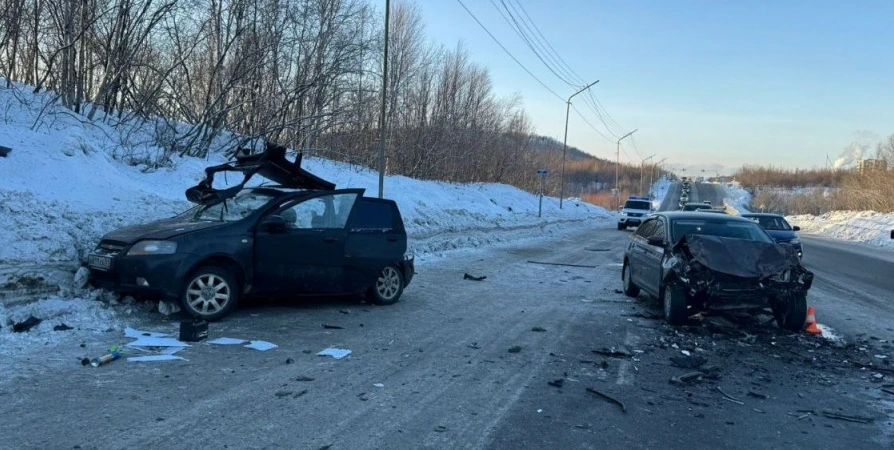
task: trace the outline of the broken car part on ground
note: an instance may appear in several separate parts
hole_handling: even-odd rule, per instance
[[[797,332],[803,328],[807,315],[807,292],[813,283],[813,273],[802,266],[796,253],[791,247],[777,243],[760,227],[750,220],[737,217],[719,217],[691,212],[672,212],[653,215],[632,235],[624,256],[622,275],[625,294],[636,297],[641,289],[658,298],[662,304],[666,319],[671,323],[680,324],[697,312],[713,309],[720,310],[740,309],[753,310],[771,309],[780,327]]]
[[[268,144],[260,155],[241,150],[235,161],[206,169],[206,179],[186,191],[187,199],[199,205],[175,217],[116,230],[105,235],[87,258],[93,284],[120,292],[152,296],[179,302],[190,315],[207,320],[217,320],[229,314],[244,296],[367,294],[375,304],[396,303],[414,275],[414,257],[407,252],[407,237],[402,217],[394,200],[364,197],[365,189],[341,189],[301,168],[301,155],[291,162],[286,159],[284,147]],[[222,171],[236,171],[246,175],[240,184],[230,188],[218,189],[212,187],[214,174]],[[280,185],[246,188],[246,183],[257,173]]]

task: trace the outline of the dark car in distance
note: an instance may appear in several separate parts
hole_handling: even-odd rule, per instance
[[[676,211],[656,213],[644,222],[631,236],[623,257],[622,276],[624,294],[635,298],[641,290],[657,298],[662,305],[666,320],[672,324],[682,324],[693,314],[706,310],[740,309],[749,310],[772,309],[779,327],[800,332],[806,320],[808,291],[812,285],[814,274],[802,266],[791,248],[776,243],[767,232],[751,220],[735,216]]]
[[[776,242],[790,245],[796,249],[799,258],[803,258],[803,247],[797,232],[800,231],[800,227],[790,225],[782,215],[767,213],[747,213],[740,216],[754,221],[767,231],[770,236],[773,237]]]
[[[207,320],[217,320],[232,312],[243,296],[311,295],[317,296],[365,293],[377,304],[396,303],[414,275],[414,258],[407,254],[407,236],[397,204],[391,200],[365,197],[363,189],[338,189],[300,169],[300,157],[293,163],[285,160],[284,149],[274,147],[259,158],[252,155],[225,166],[206,169],[209,179],[187,191],[187,196],[198,205],[178,216],[146,224],[122,228],[105,235],[87,259],[93,284],[123,293],[148,294],[179,302],[190,315]],[[238,189],[220,190],[211,188],[210,179],[219,170],[241,171],[247,176]],[[244,183],[256,172],[282,184],[274,187],[245,188]]]

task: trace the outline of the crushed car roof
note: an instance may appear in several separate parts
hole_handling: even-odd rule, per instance
[[[261,153],[253,153],[248,149],[239,149],[235,156],[235,160],[216,166],[206,167],[205,172],[206,176],[199,184],[186,190],[186,197],[191,202],[202,205],[212,204],[234,196],[244,189],[247,183],[256,173],[286,188],[310,190],[334,190],[336,185],[313,174],[301,167],[303,154],[299,153],[294,161],[290,162],[286,157],[286,147],[267,142],[265,146],[265,150]],[[242,182],[235,186],[223,189],[217,189],[213,187],[214,173],[227,172],[241,172],[244,176]]]

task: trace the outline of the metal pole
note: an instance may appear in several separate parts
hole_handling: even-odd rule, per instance
[[[542,213],[542,209],[543,191],[543,178],[544,178],[541,174],[540,179],[540,196],[539,200],[538,217],[541,217]]]
[[[380,119],[380,128],[378,164],[379,172],[379,179],[378,194],[379,198],[383,198],[384,194],[385,159],[386,141],[386,106],[387,94],[388,72],[389,31],[390,13],[390,0],[386,0],[385,13],[384,48],[382,89]]]
[[[643,185],[644,181],[644,162],[652,158],[657,155],[652,155],[643,159],[641,162],[641,178],[640,191],[640,195],[643,195],[644,189]]]
[[[565,166],[567,150],[567,140],[569,116],[570,115],[571,99],[575,96],[588,89],[600,81],[597,80],[571,95],[566,102],[566,118],[563,146],[562,171],[560,181],[560,209],[563,209],[563,204],[565,180],[564,181],[565,171]]]
[[[620,154],[620,142],[624,139],[636,132],[639,129],[636,129],[623,136],[617,141],[616,164],[615,190],[616,188],[618,195],[617,198],[617,207],[621,206],[620,205],[620,190],[618,185],[619,181]]]

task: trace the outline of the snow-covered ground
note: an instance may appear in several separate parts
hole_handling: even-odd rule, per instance
[[[27,333],[16,333],[19,340],[48,341],[56,320],[94,333],[119,325],[100,302],[93,301],[100,293],[73,288],[72,276],[102,235],[122,226],[171,216],[190,207],[183,192],[203,178],[203,167],[224,162],[218,153],[204,159],[174,157],[170,167],[153,168],[141,162],[143,156],[160,154],[154,127],[116,127],[90,120],[55,105],[45,107],[52,93],[32,94],[29,87],[19,86],[12,89],[0,89],[0,144],[13,149],[0,163],[0,307],[0,355],[11,346],[10,322],[18,322],[32,313],[46,321]],[[401,176],[386,176],[384,195],[397,201],[405,221],[411,247],[424,264],[426,257],[436,256],[447,250],[479,247],[516,240],[543,237],[567,222],[600,221],[613,220],[614,214],[576,199],[568,199],[560,210],[557,198],[544,198],[542,217],[538,217],[538,197],[514,187],[500,184],[459,184],[416,180]],[[317,158],[305,158],[304,167],[341,187],[365,187],[369,196],[378,194],[378,174],[368,169]],[[3,308],[5,295],[45,290],[48,299],[36,304]],[[222,137],[216,144],[218,150],[224,141]]]
[[[800,226],[803,233],[823,236],[842,240],[859,242],[877,246],[894,248],[894,239],[891,239],[891,233],[894,228],[894,214],[883,214],[870,211],[835,211],[817,216],[809,215],[800,215],[790,216],[786,218],[792,225]]]
[[[651,192],[653,193],[652,205],[655,210],[659,209],[666,195],[671,184],[670,180],[663,176],[662,176],[653,184]]]
[[[733,214],[749,213],[748,207],[751,201],[751,194],[746,190],[737,182],[731,182],[726,185],[727,197],[724,201],[728,210]]]

